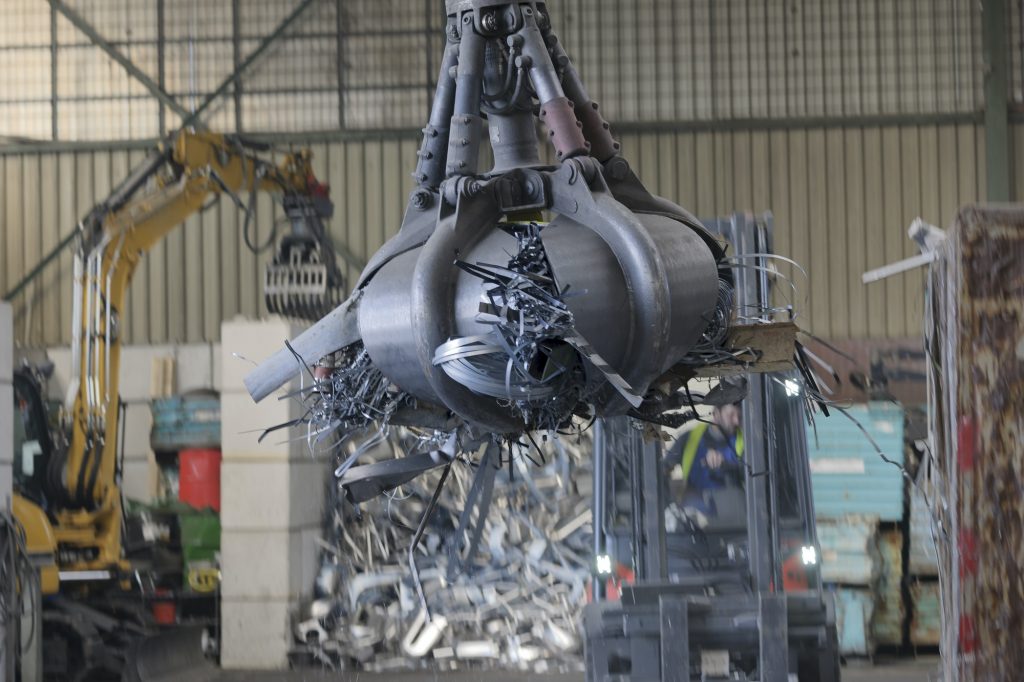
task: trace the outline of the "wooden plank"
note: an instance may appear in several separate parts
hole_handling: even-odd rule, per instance
[[[882,203],[883,207],[882,220],[882,235],[884,247],[883,265],[899,260],[903,257],[906,224],[903,219],[902,206],[903,190],[902,186],[901,137],[901,129],[894,127],[887,127],[882,129]],[[903,336],[905,331],[905,283],[903,277],[890,277],[884,283],[886,290],[885,308],[886,314],[886,337],[893,338]]]
[[[879,128],[868,128],[863,131],[864,164],[863,169],[864,192],[865,253],[865,270],[876,268],[888,263],[885,251],[884,196],[885,180],[883,170],[882,134]],[[887,281],[866,285],[867,316],[868,338],[886,338],[888,321],[887,307]]]
[[[744,364],[721,363],[697,368],[693,375],[700,377],[710,377],[750,372],[756,373],[784,371],[794,368],[792,360],[795,349],[795,340],[799,327],[795,323],[785,322],[778,323],[734,326],[730,330],[724,346],[728,351],[735,354],[737,360]]]
[[[864,142],[863,129],[851,128],[843,131],[845,164],[845,217],[847,228],[846,240],[848,272],[847,279],[849,290],[849,327],[848,334],[850,338],[863,339],[869,337],[867,299],[867,291],[860,279],[861,274],[867,269],[866,245],[867,225],[865,210]]]
[[[807,173],[808,181],[807,187],[809,242],[810,248],[808,260],[804,264],[810,277],[810,307],[811,315],[809,330],[817,336],[831,337],[831,313],[829,293],[829,252],[828,247],[829,221],[827,188],[830,160],[826,158],[825,132],[821,128],[808,131],[807,153],[808,161]]]
[[[848,223],[847,207],[846,168],[847,162],[843,129],[832,129],[827,132],[825,142],[828,167],[826,187],[827,221],[822,230],[826,238],[828,271],[827,272],[829,331],[831,338],[848,338],[850,334],[850,290],[854,287],[860,287],[859,274],[849,271],[847,259],[849,255],[850,227]]]

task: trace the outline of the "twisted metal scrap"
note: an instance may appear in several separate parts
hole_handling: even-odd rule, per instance
[[[534,428],[555,429],[570,418],[585,389],[585,381],[577,353],[569,342],[576,336],[573,315],[564,302],[550,269],[540,237],[541,226],[536,223],[507,226],[517,239],[518,249],[505,266],[457,261],[457,266],[488,284],[476,320],[491,325],[490,333],[452,339],[437,348],[433,361],[453,379],[475,392],[504,400]]]
[[[333,669],[382,670],[436,668],[508,668],[535,671],[582,671],[582,659],[576,627],[589,574],[589,491],[586,484],[589,446],[587,437],[542,441],[540,467],[532,467],[517,446],[503,459],[485,463],[482,457],[456,460],[448,470],[448,480],[414,550],[430,619],[426,618],[406,558],[411,539],[443,472],[437,469],[391,493],[355,507],[339,498],[330,513],[329,535],[323,543],[323,558],[313,610],[316,627],[305,628],[304,648],[310,657]],[[456,534],[478,466],[494,466],[494,499],[480,521],[481,539],[474,556],[458,556],[442,550]],[[361,461],[388,458],[418,445],[418,435],[396,427],[384,443],[367,452]],[[447,576],[453,560],[462,568],[452,579]]]

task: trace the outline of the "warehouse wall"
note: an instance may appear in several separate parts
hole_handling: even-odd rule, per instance
[[[778,251],[802,263],[810,275],[797,302],[803,325],[818,334],[841,338],[896,338],[919,333],[922,299],[920,274],[903,275],[865,288],[859,272],[913,254],[904,229],[915,216],[946,226],[958,206],[984,196],[985,162],[979,118],[983,73],[980,4],[961,0],[913,0],[886,4],[871,0],[553,0],[553,23],[605,113],[621,133],[625,152],[652,189],[705,216],[745,209],[775,211]],[[218,129],[286,133],[313,141],[316,169],[332,186],[338,212],[330,226],[337,242],[363,261],[399,226],[418,140],[414,127],[424,120],[438,55],[443,0],[319,0],[215,108],[210,123]],[[172,111],[160,106],[66,19],[36,0],[11,0],[0,35],[0,132],[21,142],[0,146],[0,290],[6,291],[141,159],[159,112],[168,128],[176,122]],[[239,212],[226,200],[186,223],[146,257],[130,290],[125,333],[129,343],[217,340],[222,319],[262,314],[261,277],[268,253],[252,254],[243,245]],[[195,106],[298,2],[255,0],[233,3],[162,0],[154,5],[136,0],[68,0],[68,4],[187,107]],[[52,344],[70,341],[70,254],[66,254],[15,301],[19,343]],[[1024,43],[1021,39],[1021,2],[1007,2],[1010,99],[1024,104]],[[258,238],[270,236],[275,215],[269,197],[259,198]],[[1024,127],[1017,127],[1010,161],[1024,159]],[[1016,173],[1017,197],[1024,199],[1024,170]]]
[[[818,335],[839,338],[883,338],[919,334],[923,300],[920,274],[908,274],[866,287],[858,279],[865,270],[914,254],[905,227],[918,215],[938,225],[948,225],[959,206],[984,196],[984,152],[981,127],[964,124],[875,127],[633,133],[621,135],[625,152],[651,189],[705,216],[740,210],[775,212],[778,253],[792,257],[807,269],[810,282],[796,281],[807,301],[797,300],[803,325]],[[262,269],[268,254],[253,255],[242,243],[240,213],[230,201],[222,201],[177,230],[144,259],[133,280],[125,322],[128,343],[212,341],[218,339],[221,320],[240,314],[254,316],[264,313],[261,290]],[[144,153],[139,150],[104,150],[0,155],[0,260],[4,290],[15,284]],[[316,172],[331,185],[337,211],[329,225],[335,240],[363,262],[399,227],[418,142],[411,136],[403,139],[375,138],[312,144]],[[70,339],[71,289],[69,253],[16,301],[17,339],[28,345],[68,343]],[[268,195],[257,201],[256,239],[266,240],[279,216]],[[1024,159],[1024,125],[1016,128],[1014,159]],[[1024,200],[1024,172],[1017,172],[1017,198]],[[354,283],[359,270],[347,267],[348,280]]]

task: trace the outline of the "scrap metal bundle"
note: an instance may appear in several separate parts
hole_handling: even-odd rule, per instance
[[[930,357],[929,392],[931,507],[934,513],[942,607],[942,642],[945,680],[1018,679],[1024,664],[1024,649],[1020,645],[1024,622],[1024,518],[1021,513],[1021,481],[1024,476],[1024,449],[1021,445],[1024,420],[1024,374],[1022,362],[1024,319],[1024,210],[1018,205],[963,208],[940,248],[930,273],[926,346]]]
[[[340,496],[330,508],[314,602],[295,631],[300,650],[330,669],[384,670],[428,667],[457,668],[514,668],[537,671],[582,670],[582,651],[576,630],[589,576],[590,511],[589,432],[569,436],[553,434],[502,450],[490,446],[456,461],[415,553],[426,606],[421,601],[406,557],[416,528],[442,475],[433,471],[391,492],[354,505]],[[410,454],[430,440],[410,430],[395,430],[389,438],[359,457],[360,467],[390,461],[397,455]]]

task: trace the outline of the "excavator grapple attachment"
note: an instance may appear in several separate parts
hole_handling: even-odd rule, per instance
[[[286,196],[284,200],[285,211],[291,223],[291,230],[281,238],[272,261],[266,265],[264,280],[264,293],[268,312],[294,318],[315,321],[332,310],[343,300],[345,293],[345,281],[336,261],[336,254],[322,221],[333,213],[333,207],[326,196],[319,195],[311,198],[304,196]]]

